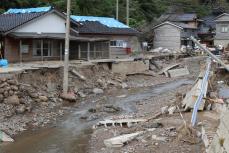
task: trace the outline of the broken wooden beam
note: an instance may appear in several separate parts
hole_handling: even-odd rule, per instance
[[[86,81],[86,78],[78,72],[76,70],[72,69],[70,72],[74,75],[78,77],[80,79],[84,81]]]

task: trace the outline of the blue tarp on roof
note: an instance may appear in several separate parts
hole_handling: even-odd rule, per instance
[[[26,13],[33,13],[46,12],[50,10],[51,10],[51,6],[47,7],[42,7],[32,8],[28,8],[14,9],[10,9],[6,12],[4,13],[7,14],[11,14]]]
[[[117,20],[116,20],[113,18],[106,17],[102,17],[86,16],[77,16],[73,15],[70,17],[74,20],[78,22],[91,21],[97,21],[106,26],[116,28],[130,28],[130,27],[122,23]]]

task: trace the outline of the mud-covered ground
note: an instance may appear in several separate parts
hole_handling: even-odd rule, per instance
[[[46,84],[45,89],[56,89],[51,91],[45,91],[48,93],[56,93],[48,99],[57,98],[46,103],[33,103],[33,111],[12,115],[7,122],[6,117],[2,119],[1,125],[9,125],[0,128],[17,140],[12,144],[1,144],[3,153],[19,153],[23,152],[32,153],[42,152],[47,153],[67,153],[102,152],[106,153],[115,152],[161,152],[203,152],[203,145],[199,139],[186,139],[183,133],[178,131],[184,122],[181,117],[177,112],[172,115],[163,115],[154,120],[128,128],[113,127],[103,128],[102,127],[92,130],[91,127],[99,121],[106,118],[119,117],[151,117],[160,112],[162,107],[169,106],[180,105],[179,95],[185,94],[190,89],[191,85],[198,75],[200,68],[200,64],[205,62],[203,57],[190,58],[167,61],[158,61],[158,64],[165,66],[174,63],[181,63],[180,66],[185,66],[190,70],[190,75],[178,78],[168,78],[162,75],[149,76],[140,74],[136,75],[126,76],[122,74],[112,74],[107,66],[92,66],[78,69],[74,67],[81,75],[85,76],[86,80],[82,80],[70,73],[70,90],[77,95],[77,103],[71,103],[65,102],[54,96],[59,94],[58,89],[61,84],[58,80],[61,76],[56,77],[51,75],[49,79],[53,80],[51,84],[47,82],[42,82],[42,84]],[[105,147],[103,140],[115,136],[122,134],[145,130],[156,127],[153,132],[147,132],[135,140],[130,142],[122,148],[112,149]],[[214,133],[218,120],[207,113],[203,112],[199,119],[206,127],[210,133]],[[160,137],[166,137],[166,141],[159,142],[152,139],[152,135],[156,135]],[[191,118],[191,113],[182,113],[188,124]],[[94,87],[101,89],[104,93],[96,94],[93,92]],[[28,129],[28,131],[15,136],[13,135],[21,131],[20,128]],[[40,90],[39,79],[35,79],[36,88]],[[31,83],[34,81],[28,82],[29,79],[24,79],[23,83]],[[47,127],[32,131],[37,127]],[[10,134],[12,128],[18,128]],[[156,75],[157,70],[153,71]],[[55,80],[58,83],[54,84]]]

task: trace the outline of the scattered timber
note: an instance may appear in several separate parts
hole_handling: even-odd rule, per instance
[[[106,147],[121,147],[125,144],[134,139],[138,136],[144,133],[143,131],[139,131],[139,132],[132,133],[130,134],[126,134],[119,136],[104,140],[104,145],[105,143]]]

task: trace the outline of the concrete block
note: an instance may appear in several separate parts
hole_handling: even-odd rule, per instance
[[[180,69],[176,69],[168,70],[168,72],[171,78],[172,77],[173,78],[174,77],[178,77],[188,75],[190,74],[188,69],[186,68],[178,68]]]
[[[143,71],[149,70],[149,60],[144,60],[146,61],[124,61],[116,63],[112,63],[112,72],[117,73],[124,73],[122,74],[134,73],[145,72]]]

